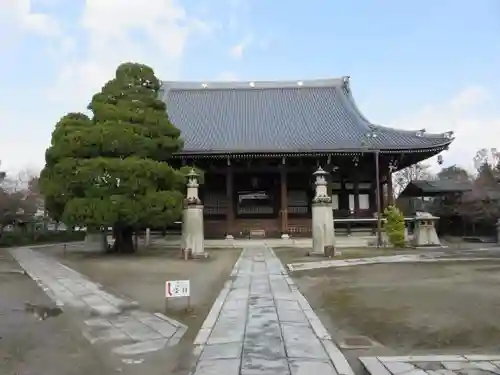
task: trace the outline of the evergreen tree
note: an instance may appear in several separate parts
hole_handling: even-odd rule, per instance
[[[181,216],[184,181],[183,173],[166,164],[172,154],[183,147],[180,131],[169,122],[165,103],[159,99],[160,82],[150,67],[133,63],[124,63],[117,68],[115,78],[106,83],[100,92],[94,95],[88,108],[94,116],[89,117],[81,113],[69,113],[58,122],[53,132],[51,144],[46,153],[46,165],[41,175],[40,183],[42,192],[46,199],[46,206],[52,217],[71,225],[87,226],[88,230],[111,226],[115,237],[113,249],[118,252],[134,252],[132,235],[136,228],[148,226],[166,226]]]
[[[385,221],[384,228],[389,241],[392,246],[396,247],[401,248],[405,247],[405,227],[404,216],[402,212],[395,206],[390,205],[386,208],[384,212]]]

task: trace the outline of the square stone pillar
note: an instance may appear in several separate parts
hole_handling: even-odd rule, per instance
[[[312,237],[313,247],[311,255],[332,256],[334,255],[335,247],[335,238],[333,216],[332,198],[328,194],[326,177],[327,173],[320,166],[317,171],[313,174],[315,178],[315,195],[312,201]]]
[[[192,169],[188,175],[187,192],[184,202],[183,220],[182,229],[182,246],[185,251],[193,257],[205,257],[206,255],[204,248],[204,233],[203,210],[203,206],[198,194],[198,190],[199,186],[198,181],[198,174]]]

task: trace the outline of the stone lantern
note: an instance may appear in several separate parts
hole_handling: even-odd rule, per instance
[[[332,199],[328,194],[326,177],[329,174],[320,167],[318,167],[317,171],[313,173],[315,180],[315,194],[312,203],[312,240],[313,244],[312,255],[333,256],[335,252],[334,248],[335,240]]]

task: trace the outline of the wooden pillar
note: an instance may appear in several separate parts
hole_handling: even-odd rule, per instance
[[[379,190],[380,192],[380,204],[382,215],[387,205],[387,201],[386,197],[384,193],[384,183],[380,182]]]
[[[353,186],[354,202],[354,215],[357,216],[359,215],[359,208],[360,210],[359,201],[359,177],[357,173],[355,171],[354,176]]]
[[[281,229],[282,237],[288,237],[288,201],[287,196],[288,192],[287,185],[287,172],[285,163],[285,159],[283,158],[282,164],[280,168],[280,187],[281,205],[280,209],[281,219]]]
[[[226,198],[227,202],[226,221],[226,239],[233,239],[234,217],[235,219],[234,210],[234,190],[233,186],[234,180],[234,175],[230,160],[228,158],[226,173]]]
[[[387,176],[387,205],[394,205],[393,187],[392,176],[392,172],[390,169]]]

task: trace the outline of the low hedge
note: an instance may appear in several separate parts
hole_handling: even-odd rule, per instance
[[[85,231],[37,231],[35,232],[4,232],[0,234],[0,247],[24,246],[29,245],[46,244],[64,242],[83,241],[85,238]]]

